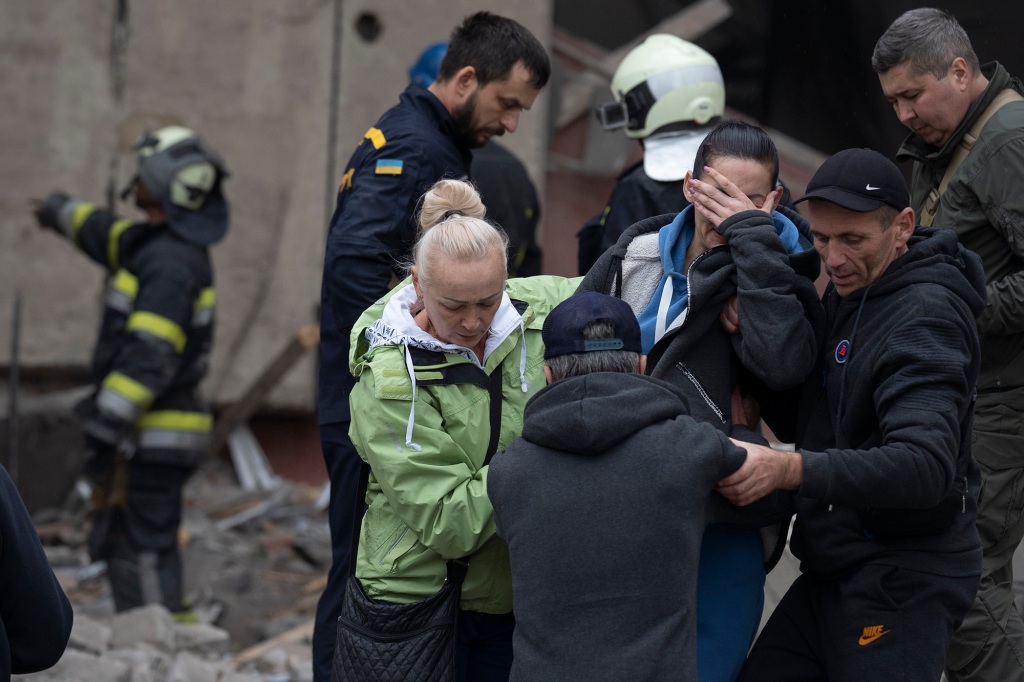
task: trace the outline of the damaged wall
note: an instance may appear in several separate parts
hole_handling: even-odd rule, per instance
[[[179,121],[198,130],[225,158],[233,174],[225,186],[233,217],[227,238],[213,249],[218,293],[218,329],[207,393],[219,405],[237,398],[299,326],[316,320],[326,220],[343,166],[358,140],[381,112],[395,102],[407,80],[406,67],[428,43],[444,39],[467,12],[490,8],[527,24],[545,44],[550,43],[552,0],[527,0],[508,8],[496,2],[379,0],[341,3],[339,107],[332,118],[330,108],[335,0],[220,0],[214,4],[203,0],[7,0],[0,30],[0,97],[6,106],[0,127],[0,366],[9,366],[9,332],[15,291],[22,296],[21,365],[23,373],[58,371],[79,377],[88,363],[98,321],[103,273],[67,244],[36,228],[28,202],[58,188],[100,204],[130,179],[135,160],[123,153],[144,126]],[[542,188],[547,101],[542,97],[508,144],[525,160]],[[315,401],[315,356],[307,356],[270,395],[270,408],[308,411]],[[337,126],[336,153],[329,178],[327,144],[332,123]],[[130,217],[139,214],[122,203],[117,208]]]

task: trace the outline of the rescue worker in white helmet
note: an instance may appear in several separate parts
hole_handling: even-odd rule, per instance
[[[677,214],[688,204],[683,193],[684,176],[692,167],[696,150],[704,138],[723,116],[725,101],[723,76],[714,57],[701,48],[674,35],[653,34],[631,50],[617,68],[610,85],[615,101],[595,107],[595,115],[603,127],[610,130],[624,128],[627,136],[638,140],[644,149],[643,159],[622,171],[604,210],[585,224],[579,233],[578,265],[580,274],[585,274],[603,252],[616,243],[623,231],[640,220],[662,214]]]
[[[105,269],[108,274],[101,327],[91,363],[95,392],[78,406],[90,454],[84,473],[92,485],[93,507],[88,547],[93,561],[105,560],[117,611],[157,602],[174,612],[184,612],[181,560],[178,547],[183,485],[208,449],[212,417],[197,388],[206,373],[213,332],[215,293],[208,247],[223,238],[228,226],[228,206],[220,186],[228,173],[221,157],[188,127],[169,126],[144,135],[135,148],[138,153],[138,172],[121,197],[132,196],[147,218],[139,223],[56,191],[34,209],[39,224],[65,238]]]

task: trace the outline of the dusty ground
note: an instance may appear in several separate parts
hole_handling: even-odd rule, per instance
[[[315,507],[321,488],[282,480],[274,491],[245,492],[239,487],[229,460],[214,457],[197,472],[186,487],[185,519],[181,535],[185,574],[185,592],[199,619],[229,631],[232,651],[241,651],[312,620],[330,560],[330,542],[325,513]],[[72,501],[62,509],[45,511],[36,515],[37,525],[54,569],[77,611],[94,618],[108,618],[113,612],[113,602],[101,565],[90,565],[84,548],[85,506]]]

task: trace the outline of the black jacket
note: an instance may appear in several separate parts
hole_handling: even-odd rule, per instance
[[[208,247],[186,241],[165,225],[138,224],[84,202],[69,198],[60,208],[60,230],[89,257],[104,268],[108,275],[102,322],[93,354],[92,373],[98,390],[93,398],[81,406],[87,435],[104,446],[122,447],[138,429],[140,450],[145,450],[148,462],[193,466],[207,449],[212,417],[197,388],[207,372],[212,339],[216,298]]]
[[[752,390],[784,390],[801,384],[813,367],[824,322],[814,284],[821,262],[812,247],[808,223],[797,213],[782,206],[779,211],[797,225],[805,251],[787,256],[777,235],[771,217],[760,211],[745,211],[723,222],[720,229],[729,243],[709,250],[695,259],[688,274],[689,302],[684,324],[664,336],[648,353],[647,373],[685,390],[695,419],[711,422],[727,432],[731,426],[731,391],[738,382]],[[645,219],[628,229],[613,248],[605,252],[580,284],[579,291],[598,291],[625,299],[638,314],[650,301],[649,278],[642,278],[642,270],[661,271],[661,262],[653,261],[630,272],[630,245],[640,237],[657,240],[657,232],[675,218],[674,214]],[[718,317],[730,297],[737,295],[741,330],[737,335],[726,334]]]
[[[684,180],[668,181],[655,180],[646,175],[642,160],[620,173],[605,209],[585,224],[578,233],[578,265],[580,274],[586,274],[602,254],[614,245],[629,227],[647,218],[681,211],[687,204],[683,191]]]
[[[1024,389],[1024,246],[1021,234],[1024,218],[1024,102],[1016,101],[1003,106],[985,125],[971,151],[952,177],[939,205],[933,225],[955,229],[961,244],[980,256],[987,276],[987,306],[977,319],[982,349],[982,364],[979,376],[979,393],[994,392],[991,402],[1001,402],[999,392]],[[931,189],[937,188],[952,158],[970,129],[996,96],[1007,87],[1024,95],[1024,85],[996,62],[982,66],[982,73],[989,78],[988,86],[972,105],[948,141],[940,149],[930,145],[914,133],[908,136],[897,154],[897,160],[913,160],[912,205],[919,213]],[[1012,446],[1007,448],[1008,461],[990,462],[996,468],[1019,465],[1022,455]]]
[[[979,475],[970,454],[970,420],[980,361],[975,315],[984,307],[985,281],[979,257],[959,245],[954,232],[919,227],[909,242],[909,251],[894,261],[875,283],[841,298],[830,284],[823,299],[828,318],[828,335],[824,344],[822,373],[810,378],[805,391],[802,432],[795,436],[803,458],[803,480],[797,496],[797,519],[791,545],[805,572],[832,576],[868,563],[891,564],[948,576],[971,576],[980,571],[981,550],[975,524]]]
[[[318,409],[320,424],[349,421],[348,396],[355,381],[348,372],[349,333],[358,316],[387,292],[393,276],[401,280],[400,261],[410,254],[417,235],[416,212],[421,195],[441,178],[467,178],[473,154],[456,132],[454,121],[440,101],[428,90],[412,84],[402,93],[399,103],[387,111],[364,136],[345,168],[326,244],[321,295],[320,358]]]
[[[63,654],[71,633],[73,617],[72,609],[50,566],[28,513],[17,490],[5,469],[0,465],[0,583],[0,682],[8,682],[12,673],[23,674],[40,671],[55,665]]]
[[[541,274],[541,251],[536,241],[536,230],[540,217],[540,204],[536,189],[524,165],[515,155],[493,140],[474,151],[471,169],[472,178],[486,207],[487,219],[504,230],[509,239],[508,254],[508,271],[510,277],[527,277]]]

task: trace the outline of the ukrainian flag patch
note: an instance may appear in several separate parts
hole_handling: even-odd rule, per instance
[[[379,159],[376,164],[375,172],[376,174],[395,175],[399,175],[402,173],[403,165],[403,161],[395,159]]]

